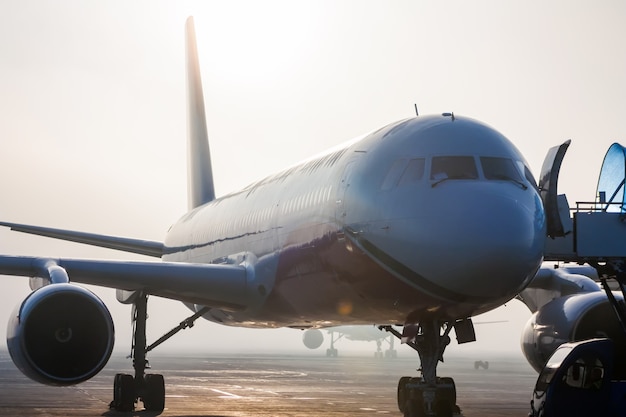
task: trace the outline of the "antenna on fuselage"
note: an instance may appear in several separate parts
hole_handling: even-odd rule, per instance
[[[199,65],[193,17],[188,17],[186,24],[187,81],[188,93],[188,205],[189,210],[193,209],[215,199],[215,194],[208,138],[203,93]]]
[[[417,105],[418,104],[414,103],[415,112],[416,116],[419,116]]]
[[[446,117],[451,117],[451,120],[454,121],[455,119],[455,117],[453,112],[446,112],[441,114],[443,115],[441,116]]]

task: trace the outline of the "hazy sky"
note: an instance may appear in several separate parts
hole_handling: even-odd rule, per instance
[[[451,111],[486,122],[510,138],[527,158],[537,177],[547,149],[571,137],[573,142],[562,168],[559,191],[567,193],[570,202],[593,199],[603,155],[613,141],[626,142],[626,55],[624,51],[626,4],[622,1],[362,1],[170,1],[0,1],[0,220],[19,222],[157,240],[162,240],[167,229],[186,210],[184,24],[187,15],[195,16],[217,193],[221,195],[348,139],[414,114],[414,102],[422,114]],[[272,340],[304,352],[299,332],[288,330],[269,331],[230,329],[204,322],[167,343],[163,348],[196,346],[225,351],[243,347],[272,348]],[[0,253],[75,257],[138,258],[110,251],[0,230]],[[505,324],[478,326],[478,343],[449,348],[458,354],[484,348],[518,350],[519,331],[530,314],[516,301],[484,318],[510,320]],[[150,299],[149,340],[153,340],[189,314],[179,302]],[[0,335],[14,306],[29,293],[27,279],[4,276],[0,300]],[[117,304],[113,290],[97,289],[115,317],[119,351],[129,350],[130,307]]]

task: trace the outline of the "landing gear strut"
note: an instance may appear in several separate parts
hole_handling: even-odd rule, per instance
[[[147,294],[139,293],[133,303],[134,309],[134,318],[133,341],[131,355],[133,361],[134,375],[124,374],[116,374],[114,381],[114,391],[113,400],[110,404],[110,408],[119,411],[134,411],[137,402],[142,401],[146,411],[163,412],[165,404],[165,390],[164,379],[161,374],[146,374],[145,371],[149,366],[146,355],[150,351],[171,337],[179,331],[192,326],[197,319],[209,310],[205,307],[186,319],[151,345],[147,347],[146,334],[147,310]]]
[[[611,305],[624,333],[626,333],[626,310],[623,304],[617,301],[611,290],[611,289],[607,282],[607,278],[614,278],[617,282],[625,301],[626,299],[626,265],[621,261],[610,261],[603,265],[596,262],[589,262],[589,264],[595,268],[601,278],[600,279],[603,288]]]
[[[147,350],[146,335],[147,307],[147,295],[140,293],[134,303],[134,324],[133,345],[131,355],[133,360],[134,376],[127,374],[116,374],[114,381],[114,397],[110,407],[118,411],[133,411],[138,400],[142,401],[145,409],[151,411],[162,412],[164,408],[165,396],[164,380],[161,374],[145,374],[145,370],[149,367],[146,357]]]
[[[399,380],[397,395],[399,408],[405,417],[421,417],[425,416],[452,417],[453,413],[460,413],[460,409],[456,404],[456,391],[454,382],[452,378],[441,378],[436,376],[436,368],[439,361],[443,361],[443,354],[445,349],[450,342],[449,332],[453,327],[450,322],[440,322],[436,320],[421,323],[415,328],[409,338],[408,345],[419,353],[421,365],[420,369],[421,377],[403,377]],[[386,330],[401,340],[404,336],[390,326],[380,326],[381,330]],[[406,337],[411,329],[407,326],[404,331]]]
[[[335,337],[335,332],[331,330],[330,333],[330,346],[326,351],[326,356],[329,357],[337,357],[338,355],[338,350],[334,347],[334,343],[340,339],[345,335],[339,332],[339,336]]]
[[[383,339],[376,340],[377,347],[377,351],[374,353],[374,357],[380,359],[385,358],[389,359],[393,359],[397,358],[397,352],[394,348],[394,344],[395,336],[389,334],[388,338],[386,337]],[[383,352],[382,347],[384,340],[389,344],[389,348]]]

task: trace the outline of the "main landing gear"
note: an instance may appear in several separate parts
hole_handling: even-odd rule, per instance
[[[334,343],[340,339],[345,335],[339,332],[339,336],[335,337],[336,332],[332,331],[330,331],[330,346],[331,347],[326,350],[326,356],[329,357],[337,357],[338,355],[338,350],[334,347]]]
[[[383,339],[389,343],[389,349],[382,351],[382,340],[376,340],[377,346],[377,350],[374,354],[374,357],[380,359],[384,358],[393,359],[397,358],[397,352],[394,348],[394,344],[395,336],[392,335],[388,336],[390,337]]]
[[[165,406],[165,390],[164,379],[161,374],[146,374],[145,370],[150,368],[146,357],[147,353],[181,330],[192,326],[196,320],[209,310],[204,308],[186,319],[151,345],[147,347],[146,336],[147,306],[147,294],[139,293],[133,303],[134,309],[134,317],[133,342],[131,356],[133,360],[134,376],[129,374],[115,374],[113,399],[109,407],[117,411],[134,411],[137,403],[141,400],[145,410],[161,413]]]
[[[431,320],[415,326],[405,326],[402,335],[390,326],[380,326],[381,330],[387,330],[399,339],[409,337],[408,345],[419,353],[421,365],[421,377],[402,377],[398,384],[397,398],[399,410],[407,417],[450,417],[460,413],[460,409],[456,404],[456,390],[453,378],[437,377],[436,370],[439,361],[443,361],[443,354],[445,349],[450,342],[449,332],[453,328],[453,324],[449,322],[441,322],[437,320]]]

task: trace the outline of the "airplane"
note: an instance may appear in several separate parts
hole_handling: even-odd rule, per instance
[[[329,327],[325,329],[330,336],[330,346],[326,351],[326,357],[338,357],[338,350],[333,346],[336,342],[343,338],[353,341],[364,341],[368,342],[375,341],[377,345],[377,349],[374,353],[374,358],[397,358],[397,352],[394,347],[394,334],[388,335],[378,326],[373,325],[369,326],[362,326],[348,325],[344,326]],[[323,333],[317,328],[304,331],[302,338],[303,344],[308,348],[313,350],[318,348],[323,344],[324,340]],[[504,319],[503,320],[491,321],[473,322],[474,325],[482,324],[505,323]],[[383,352],[381,348],[383,341],[388,342],[389,348]]]
[[[360,326],[349,325],[343,326],[330,327],[325,329],[330,335],[330,346],[326,351],[326,357],[338,357],[338,351],[334,345],[337,341],[344,337],[349,340],[356,341],[366,341],[368,342],[375,341],[377,345],[377,349],[374,353],[374,358],[397,358],[397,352],[394,348],[394,336],[386,334],[385,332],[374,325],[370,326]],[[324,339],[323,333],[317,328],[305,330],[302,336],[303,344],[310,349],[317,349],[323,344]],[[389,344],[389,348],[383,352],[381,347],[384,340]]]
[[[165,405],[165,383],[161,374],[146,374],[148,352],[200,318],[225,325],[242,327],[316,329],[345,325],[379,325],[419,353],[420,377],[401,377],[397,390],[398,408],[407,416],[449,416],[459,411],[453,379],[436,376],[453,329],[458,343],[475,341],[472,317],[493,309],[518,296],[535,312],[524,332],[523,350],[536,370],[561,341],[601,333],[618,338],[621,332],[607,299],[594,279],[573,270],[541,268],[543,260],[577,260],[565,246],[545,253],[549,239],[572,239],[570,231],[564,230],[556,187],[563,146],[549,152],[539,186],[520,152],[505,136],[482,122],[450,112],[400,120],[216,199],[193,20],[186,22],[188,84],[188,211],[169,229],[161,242],[5,222],[0,223],[12,230],[154,257],[155,261],[92,260],[60,257],[0,256],[0,274],[29,277],[32,291],[10,317],[6,340],[13,362],[26,376],[41,383],[62,386],[77,384],[95,376],[107,363],[114,344],[114,324],[106,306],[95,294],[75,283],[115,288],[120,302],[134,305],[132,354],[134,374],[116,374],[111,409],[130,412],[141,403],[146,410],[161,412]],[[181,301],[194,313],[150,346],[146,337],[148,295]],[[604,275],[615,275],[620,266],[609,259],[603,266],[593,263]]]

